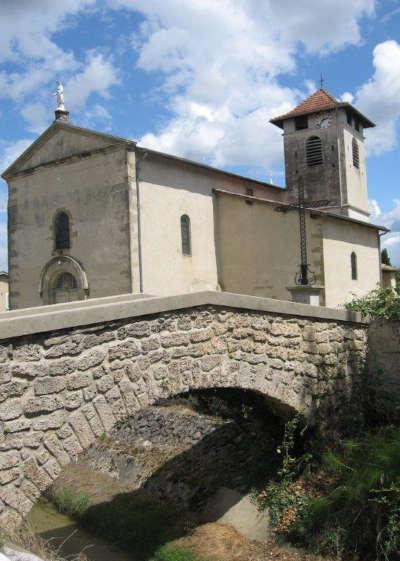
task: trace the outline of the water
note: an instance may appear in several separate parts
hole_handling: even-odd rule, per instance
[[[43,497],[35,504],[30,513],[27,520],[34,532],[46,541],[50,542],[53,547],[58,550],[60,555],[66,559],[72,559],[83,552],[89,561],[137,561],[135,557],[127,553],[122,551],[98,537],[92,535],[86,531],[78,527],[77,523],[68,516],[57,511],[53,504]]]

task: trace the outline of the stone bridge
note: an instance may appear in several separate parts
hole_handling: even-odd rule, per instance
[[[59,475],[63,467],[115,425],[139,409],[167,397],[202,388],[237,388],[261,393],[277,412],[285,414],[299,410],[310,416],[321,405],[350,398],[358,377],[358,368],[366,353],[367,327],[356,314],[282,301],[216,292],[203,292],[165,298],[121,296],[4,313],[0,318],[0,527],[15,526],[30,509],[37,498]]]

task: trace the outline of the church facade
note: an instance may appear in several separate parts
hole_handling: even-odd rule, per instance
[[[226,172],[201,164],[137,146],[135,142],[75,126],[66,121],[67,111],[57,112],[55,122],[2,174],[8,183],[9,305],[13,309],[128,293],[164,295],[203,290],[224,290],[280,299],[295,299],[334,307],[341,306],[355,295],[365,294],[381,282],[380,236],[386,229],[369,223],[363,130],[373,124],[349,104],[338,102],[322,88],[292,111],[270,121],[283,130],[287,189]],[[298,274],[300,264],[299,203],[299,185],[305,197],[301,204],[304,217],[303,246],[307,251],[309,277],[305,284]]]

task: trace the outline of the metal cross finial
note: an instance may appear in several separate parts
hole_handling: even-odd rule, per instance
[[[320,79],[320,88],[322,89],[324,85],[325,81],[323,74],[321,72]]]

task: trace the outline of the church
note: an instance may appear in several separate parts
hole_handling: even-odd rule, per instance
[[[287,114],[273,117],[268,125],[282,129],[285,161],[286,189],[192,161],[139,146],[133,141],[72,125],[62,99],[57,107],[55,121],[3,174],[9,189],[8,216],[9,309],[15,309],[130,293],[153,295],[169,295],[202,290],[219,290],[340,308],[355,295],[364,295],[381,283],[380,238],[388,229],[369,223],[364,130],[375,125],[348,102],[339,102],[322,87]]]

